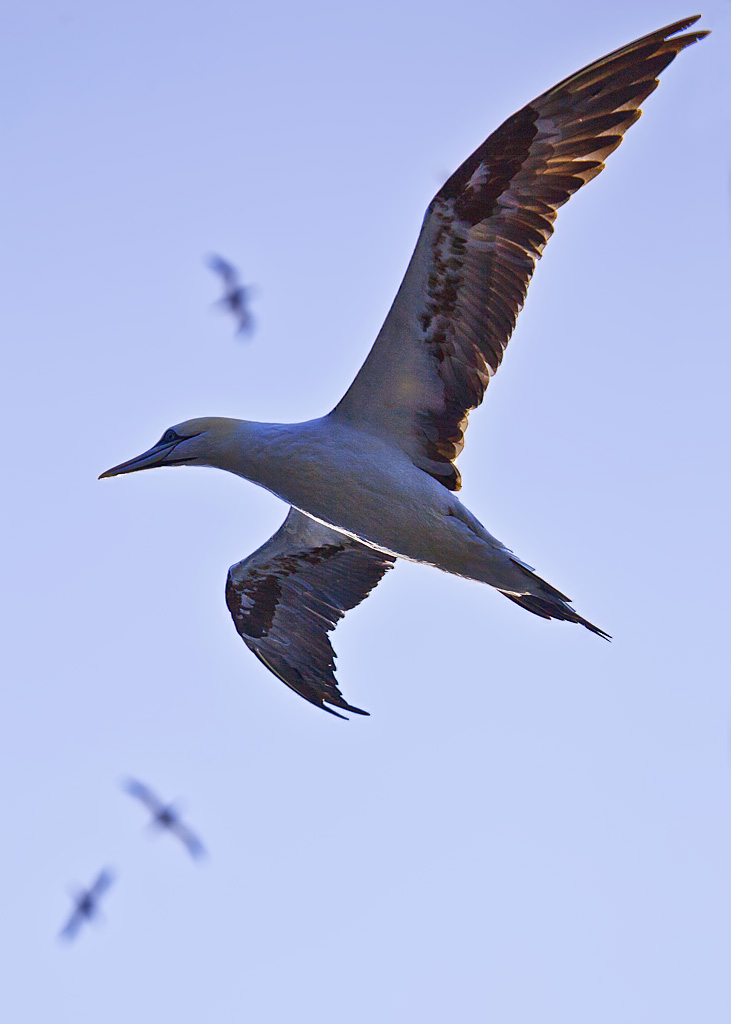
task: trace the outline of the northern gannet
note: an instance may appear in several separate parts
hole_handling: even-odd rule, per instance
[[[105,869],[100,872],[92,886],[87,890],[83,890],[79,893],[74,895],[76,906],[64,927],[59,934],[60,939],[69,941],[74,939],[83,923],[96,917],[98,912],[98,902],[114,881],[114,874],[110,869]]]
[[[107,477],[165,465],[201,465],[225,469],[270,490],[291,506],[283,525],[263,546],[229,570],[225,596],[237,629],[248,647],[274,674],[308,701],[336,715],[330,706],[365,715],[344,700],[334,677],[334,653],[327,635],[345,612],[363,600],[399,556],[488,584],[535,615],[578,623],[604,638],[609,636],[577,613],[568,600],[488,532],[456,496],[461,480],[454,462],[462,449],[469,411],[479,405],[511,335],[536,263],[551,235],[558,208],[605,167],[603,162],[640,115],[639,105],[656,89],[659,75],[682,49],[708,34],[702,30],[681,34],[699,19],[695,15],[636,40],[571,75],[508,118],[448,179],[428,207],[416,248],[388,316],[362,368],[338,405],[325,417],[296,424],[262,423],[221,418],[197,418],[170,427],[147,452],[102,474]]]
[[[190,855],[196,860],[206,855],[205,848],[196,834],[186,825],[182,821],[179,813],[173,804],[164,804],[149,787],[135,779],[129,778],[122,784],[125,791],[143,803],[152,816],[150,825],[168,831],[182,842]]]

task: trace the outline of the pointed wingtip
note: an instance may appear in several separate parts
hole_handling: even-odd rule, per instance
[[[701,29],[679,38],[673,38],[698,22],[702,15],[697,14],[667,26],[659,31],[658,36],[670,44],[681,43],[680,49],[697,41],[705,36],[710,35],[710,30]]]
[[[324,703],[315,705],[328,713],[342,720],[349,721],[350,719],[345,715],[341,714]],[[370,717],[370,713],[364,710],[345,704],[343,705],[337,705],[352,713],[363,716]]]
[[[700,14],[695,14],[688,17],[674,26],[672,32],[674,33],[682,30],[697,22],[703,16]]]

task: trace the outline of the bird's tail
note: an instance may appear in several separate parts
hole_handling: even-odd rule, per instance
[[[581,616],[571,607],[570,600],[516,559],[511,558],[512,562],[522,571],[530,582],[530,593],[517,593],[501,590],[502,594],[512,601],[536,615],[548,619],[555,619],[578,623],[594,633],[607,640],[611,639],[610,635]]]

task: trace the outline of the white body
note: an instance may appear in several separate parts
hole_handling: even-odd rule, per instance
[[[232,420],[228,438],[209,462],[261,485],[312,518],[362,542],[393,555],[423,563],[506,590],[524,591],[526,578],[511,559],[511,552],[490,534],[453,493],[415,465],[403,451],[380,438],[353,428],[330,415],[297,424],[268,424]]]

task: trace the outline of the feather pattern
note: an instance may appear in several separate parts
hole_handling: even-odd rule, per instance
[[[452,490],[460,488],[460,475],[454,463],[463,446],[469,411],[480,404],[490,378],[497,370],[523,304],[534,267],[552,233],[558,208],[604,168],[604,159],[618,147],[626,130],[640,117],[640,104],[656,89],[659,74],[682,49],[708,33],[698,31],[677,35],[698,20],[697,16],[673,24],[629,44],[573,74],[508,118],[450,177],[429,205],[417,246],[396,299],[369,356],[333,415],[357,423],[363,429],[389,438],[409,454],[415,464]]]
[[[328,635],[345,612],[364,600],[395,560],[311,519],[292,508],[280,530],[252,555],[230,568],[226,588],[226,601],[239,634],[256,656],[290,688],[318,707],[337,715],[326,703],[359,714],[367,713],[347,703],[342,696],[335,680],[335,656]]]

